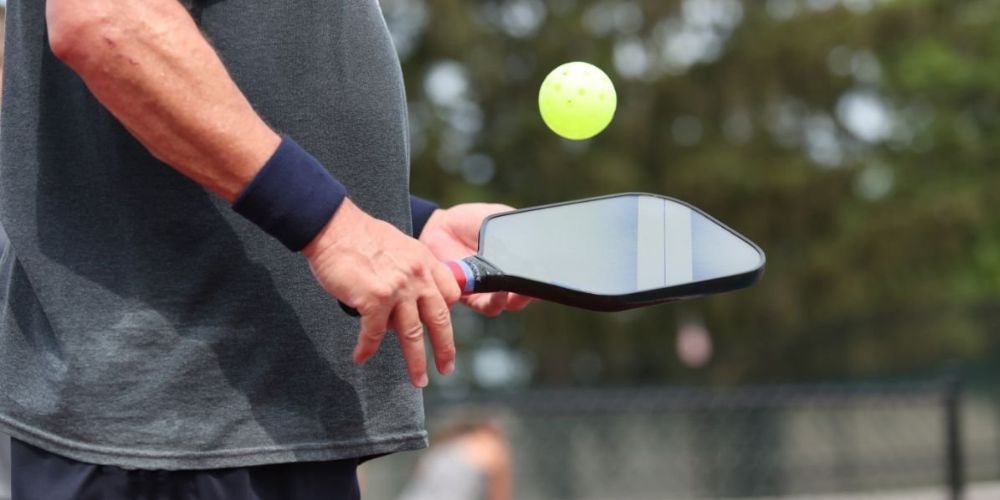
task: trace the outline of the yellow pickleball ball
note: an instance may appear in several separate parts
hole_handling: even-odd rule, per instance
[[[617,97],[613,83],[604,71],[593,65],[585,62],[571,62],[559,66],[547,75],[541,86],[539,93],[539,107],[543,120],[549,128],[562,137],[574,140],[584,140],[594,136],[606,128],[613,118],[617,105]]]

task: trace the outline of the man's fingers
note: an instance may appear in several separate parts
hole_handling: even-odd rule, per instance
[[[444,263],[435,262],[432,266],[432,274],[434,282],[448,307],[450,307],[461,299],[462,290],[458,286],[456,279],[451,270]]]
[[[420,316],[416,303],[406,301],[398,304],[392,314],[392,323],[398,339],[407,367],[411,382],[414,386],[422,388],[427,386],[428,380],[426,369],[426,357],[423,336],[423,326],[420,321]]]
[[[507,292],[493,292],[495,293],[474,294],[463,299],[466,305],[478,313],[490,317],[498,316],[505,308],[507,301]]]
[[[450,310],[442,297],[436,294],[431,294],[421,298],[419,302],[420,312],[420,318],[427,327],[438,372],[444,375],[448,375],[454,370],[455,356],[456,351],[454,341]]]
[[[462,299],[463,304],[477,313],[484,314],[484,310],[488,305],[490,300],[487,294],[474,294],[465,296]]]
[[[508,301],[508,293],[504,292],[491,293],[489,304],[488,304],[486,313],[490,316],[498,316],[505,308]]]
[[[361,329],[359,335],[358,342],[354,352],[353,358],[356,363],[361,364],[368,360],[377,350],[388,328],[388,317],[389,309],[386,307],[381,307],[372,311],[364,311],[361,321]]]
[[[511,293],[508,297],[506,308],[507,311],[520,311],[524,309],[536,299],[523,295]]]

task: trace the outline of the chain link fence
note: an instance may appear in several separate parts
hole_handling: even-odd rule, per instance
[[[662,389],[554,390],[428,400],[428,424],[431,430],[454,414],[471,408],[498,418],[507,433],[514,466],[514,499],[637,499],[755,498],[908,498],[917,499],[1000,498],[1000,491],[984,481],[1000,480],[1000,406],[986,398],[962,394],[959,384],[950,381],[917,384],[761,387],[727,390]],[[366,499],[395,499],[420,453],[378,459],[365,467]]]

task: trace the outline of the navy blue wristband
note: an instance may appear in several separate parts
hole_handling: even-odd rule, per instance
[[[231,208],[277,239],[292,251],[299,251],[309,244],[330,220],[347,195],[345,187],[328,173],[318,161],[288,137],[284,137],[277,150],[234,202]]]
[[[412,195],[410,195],[411,217],[413,229],[413,237],[418,239],[427,222],[435,210],[439,207],[432,202]]]

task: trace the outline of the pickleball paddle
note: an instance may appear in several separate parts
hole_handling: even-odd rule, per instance
[[[600,311],[619,311],[734,290],[751,286],[762,276],[766,259],[762,250],[754,243],[697,208],[673,198],[643,193],[626,193],[522,209],[493,215],[485,219],[480,229],[478,254],[460,260],[447,262],[464,294],[507,291],[579,308]],[[349,313],[358,314],[342,304]]]

